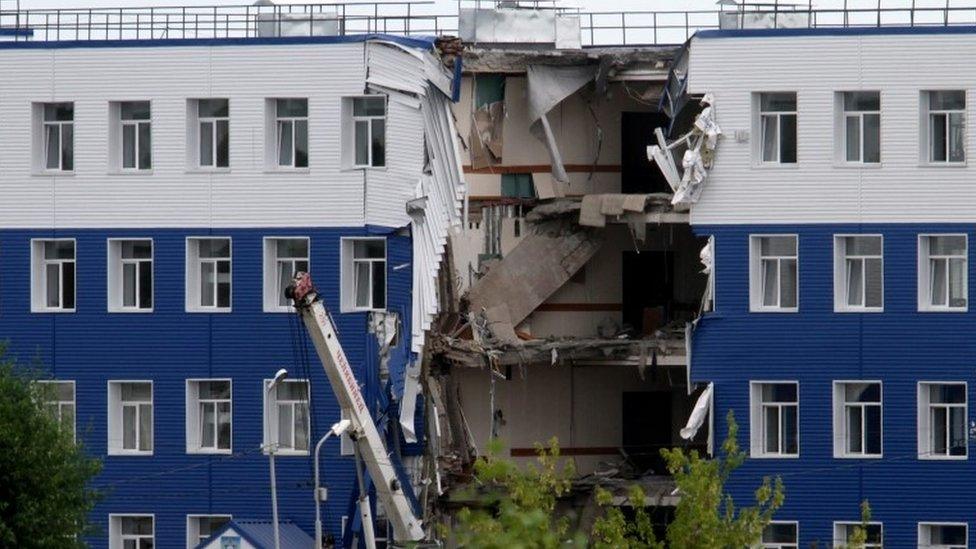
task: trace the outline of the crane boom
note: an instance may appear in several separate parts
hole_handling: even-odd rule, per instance
[[[425,535],[420,521],[408,502],[382,439],[376,427],[349,362],[339,341],[332,321],[308,273],[298,272],[286,292],[286,296],[293,300],[296,309],[302,318],[335,394],[342,409],[348,412],[352,427],[350,435],[357,447],[357,451],[374,483],[377,496],[382,503],[393,525],[395,541],[420,541]]]

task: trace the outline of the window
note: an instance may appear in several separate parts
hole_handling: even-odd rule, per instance
[[[32,240],[32,287],[32,310],[36,312],[74,312],[76,304],[76,242],[72,239],[58,239],[54,240]]]
[[[751,311],[781,311],[792,312],[798,309],[798,265],[797,238],[794,234],[786,236],[751,236],[751,256],[752,260],[751,277]]]
[[[841,96],[843,110],[842,114],[844,154],[844,160],[849,163],[858,163],[871,164],[880,162],[880,92],[843,92]]]
[[[753,457],[798,457],[798,386],[796,382],[751,382],[751,400],[750,444]]]
[[[192,164],[202,169],[220,169],[229,167],[229,101],[225,99],[198,99],[189,101],[189,126],[196,131],[190,134],[190,147],[195,150],[195,154],[190,159],[196,161]]]
[[[918,532],[918,544],[920,548],[955,549],[966,549],[968,546],[968,524],[926,523],[919,523]]]
[[[76,406],[75,381],[40,381],[46,391],[45,396],[44,406],[61,425],[63,429],[70,431],[75,438],[76,434]]]
[[[353,238],[342,240],[342,311],[383,310],[386,306],[386,240],[381,238]]]
[[[296,273],[309,271],[309,239],[305,237],[293,238],[265,238],[264,243],[264,255],[265,259],[264,272],[264,311],[269,312],[277,311],[292,312],[292,300],[285,297],[284,291],[290,284]]]
[[[385,167],[385,145],[386,103],[385,96],[377,95],[376,96],[352,98],[352,116],[354,132],[354,167]]]
[[[855,382],[835,382],[833,386],[834,394],[834,457],[881,457],[882,451],[882,388],[880,382]]]
[[[43,169],[51,171],[72,171],[74,158],[73,133],[74,104],[69,102],[62,103],[46,103],[42,105],[43,143]]]
[[[968,456],[967,393],[966,383],[958,382],[952,383],[922,382],[918,384],[918,450],[920,459],[964,459]]]
[[[856,528],[865,526],[858,522],[834,522],[834,547],[841,548],[852,547],[851,542],[853,538]],[[866,539],[863,545],[863,549],[883,549],[883,529],[881,523],[872,522],[866,525]]]
[[[108,450],[109,455],[130,454],[151,454],[153,450],[153,404],[152,383],[147,381],[109,381],[109,424],[108,428],[109,438]]]
[[[966,311],[968,304],[968,255],[966,235],[921,235],[919,239],[919,310],[949,310]]]
[[[859,312],[883,310],[883,264],[882,237],[878,235],[860,236],[835,236],[835,275],[834,279],[835,295],[835,311],[841,312],[848,311]]]
[[[110,549],[151,549],[155,548],[154,533],[154,517],[150,515],[110,515]]]
[[[961,163],[965,161],[965,130],[966,108],[966,94],[964,90],[955,90],[951,91],[933,91],[923,92],[923,112],[927,112],[927,120],[924,126],[927,130],[927,147],[928,154],[926,160],[932,163]]]
[[[110,312],[150,312],[153,307],[153,242],[148,239],[109,239],[108,244],[109,261],[108,278],[109,287],[108,306]]]
[[[272,442],[276,445],[276,453],[291,454],[307,454],[309,449],[310,422],[309,417],[309,386],[307,381],[285,379],[277,384],[270,394],[266,391],[272,380],[265,380],[265,414],[270,414],[264,425],[270,426],[271,432],[265,434],[265,447],[269,446]]]
[[[761,538],[761,547],[764,549],[798,549],[798,526],[796,522],[770,522],[764,529]]]
[[[232,515],[187,515],[187,549],[193,549],[216,533],[225,525],[232,520]]]
[[[308,99],[276,99],[275,104],[275,136],[276,166],[284,168],[308,168]]]
[[[797,96],[795,92],[783,93],[759,93],[759,128],[761,149],[760,156],[762,163],[771,164],[793,164],[797,162]]]
[[[195,312],[230,311],[232,298],[231,271],[232,260],[231,240],[227,238],[190,238],[187,242],[187,311]]]
[[[219,380],[187,380],[186,428],[188,453],[230,453],[232,446],[232,398],[231,381],[227,379]]]
[[[119,102],[119,112],[121,128],[121,170],[148,170],[152,168],[151,125],[151,117],[150,102],[146,101]]]

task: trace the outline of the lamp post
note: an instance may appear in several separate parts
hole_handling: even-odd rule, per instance
[[[275,454],[277,442],[273,440],[273,435],[269,421],[270,413],[265,413],[265,430],[268,434],[269,440],[270,481],[272,498],[273,528],[275,549],[280,549],[280,537],[277,500],[275,470]],[[273,379],[266,389],[265,401],[270,403],[270,398],[271,394],[279,383],[287,377],[288,373],[286,369],[283,368],[278,370]]]
[[[314,469],[315,529],[315,549],[321,549],[322,545],[322,526],[320,510],[321,501],[325,499],[322,495],[322,489],[320,486],[320,469],[319,456],[321,448],[326,440],[331,436],[340,437],[351,425],[350,419],[343,419],[332,425],[328,432],[319,440],[315,448]]]

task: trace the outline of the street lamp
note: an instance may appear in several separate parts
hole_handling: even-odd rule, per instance
[[[315,524],[315,549],[321,549],[322,545],[322,528],[320,508],[321,501],[326,499],[322,493],[324,489],[320,487],[319,460],[319,455],[321,448],[326,440],[331,436],[340,437],[351,425],[350,419],[341,419],[340,421],[332,425],[328,432],[319,440],[315,448],[314,472]]]
[[[273,527],[275,545],[275,549],[280,549],[280,537],[277,500],[275,470],[275,454],[277,442],[273,440],[273,435],[269,421],[271,414],[269,409],[265,416],[265,431],[268,433],[269,441],[270,478],[272,499]],[[273,379],[266,389],[266,402],[271,403],[270,397],[272,392],[280,382],[286,378],[288,374],[287,370],[283,368],[278,370]]]

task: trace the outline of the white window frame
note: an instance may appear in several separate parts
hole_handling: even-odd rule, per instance
[[[796,167],[799,162],[799,119],[798,112],[799,94],[795,91],[765,91],[753,93],[756,117],[754,122],[755,130],[754,134],[758,136],[756,148],[756,156],[759,166],[766,167],[778,166],[783,167]],[[796,160],[792,162],[782,162],[782,150],[781,152],[783,119],[784,116],[793,116],[796,121]],[[762,105],[763,95],[794,94],[795,106],[794,111],[764,111]],[[767,117],[776,119],[776,142],[774,159],[765,159],[765,121]]]
[[[31,262],[32,266],[31,281],[32,288],[31,311],[37,313],[73,313],[77,310],[78,298],[78,245],[75,238],[37,238],[31,240]],[[53,307],[47,305],[47,265],[59,264],[59,306]],[[71,242],[74,248],[74,255],[72,259],[45,259],[45,249],[46,243]],[[64,263],[72,263],[74,267],[73,273],[74,287],[74,306],[69,308],[63,306],[64,302]]]
[[[372,141],[373,131],[373,120],[384,120],[384,150],[389,127],[388,121],[389,111],[389,102],[386,94],[368,94],[365,95],[343,97],[344,106],[343,110],[347,117],[349,131],[344,141],[348,150],[345,155],[347,160],[345,164],[351,169],[386,169],[388,155],[384,154],[383,164],[374,164]],[[382,99],[384,108],[382,115],[355,115],[355,103],[361,99]],[[356,162],[357,132],[358,123],[366,123],[366,163],[360,163]]]
[[[750,404],[750,457],[766,459],[798,459],[800,455],[800,389],[798,380],[757,380],[749,382]],[[764,407],[774,406],[781,409],[792,404],[786,402],[764,403],[762,399],[762,386],[774,384],[787,384],[796,386],[796,442],[797,446],[796,453],[772,452],[765,452],[765,420]],[[784,443],[782,435],[783,424],[782,419],[782,412],[780,412],[780,447]]]
[[[794,313],[799,311],[799,284],[800,280],[799,245],[799,234],[750,234],[749,238],[750,312],[773,312]],[[796,303],[794,307],[771,306],[763,305],[764,289],[763,259],[774,260],[778,262],[778,272],[777,283],[782,275],[782,261],[792,259],[796,262],[795,299]],[[796,252],[795,256],[761,256],[761,243],[762,239],[771,237],[790,237],[795,240]],[[782,302],[782,292],[778,290],[777,295],[778,301]]]
[[[928,549],[964,549],[968,548],[968,523],[962,522],[918,522],[918,547]],[[964,527],[966,532],[966,543],[963,545],[950,546],[952,545],[932,545],[930,527],[939,527],[941,526],[951,526]]]
[[[876,90],[851,90],[847,91],[837,92],[838,110],[838,130],[839,134],[837,142],[839,143],[838,160],[843,164],[854,166],[860,166],[873,167],[881,165],[882,145],[882,125],[880,104],[882,95]],[[878,127],[878,162],[865,162],[865,115],[875,115],[879,118]],[[878,94],[879,106],[878,110],[848,110],[846,106],[846,99],[848,94],[873,93]],[[858,160],[851,160],[847,158],[847,148],[848,144],[847,125],[848,118],[858,118],[858,134]]]
[[[833,547],[838,548],[848,548],[848,542],[847,529],[865,525],[861,522],[853,521],[835,521],[833,524]],[[867,523],[868,526],[879,526],[881,534],[881,543],[876,543],[866,542],[862,549],[883,549],[884,541],[884,526],[882,522],[872,521]]]
[[[968,260],[968,235],[964,233],[928,233],[918,235],[918,311],[947,312],[968,312],[969,291],[968,284],[969,265]],[[947,294],[946,305],[932,305],[932,273],[930,268],[932,259],[947,260],[946,275],[946,290]],[[950,290],[951,274],[949,268],[950,260],[963,258],[964,263],[963,292],[966,297],[966,306],[950,306],[948,296],[952,294]],[[932,237],[963,237],[966,245],[966,253],[962,256],[956,255],[934,256],[930,255],[930,242]]]
[[[884,388],[881,380],[835,380],[832,384],[833,392],[833,415],[834,458],[860,459],[879,459],[883,457],[884,439]],[[881,451],[876,454],[866,452],[866,436],[863,427],[866,421],[863,409],[870,406],[875,406],[879,408],[880,438]],[[877,384],[879,388],[879,400],[878,404],[870,403],[847,403],[845,390],[847,384]],[[861,452],[852,452],[848,450],[847,414],[849,408],[861,408],[862,431]]]
[[[278,271],[278,264],[282,262],[290,262],[294,273],[296,262],[305,261],[310,272],[311,245],[310,236],[268,236],[263,239],[264,260],[263,265],[263,303],[265,312],[276,312],[293,313],[292,300],[288,300],[288,304],[283,306],[278,301],[279,296],[283,295],[284,288],[279,288]],[[283,240],[304,240],[306,245],[306,254],[304,258],[277,258],[277,243]]]
[[[155,515],[144,513],[111,513],[109,516],[109,549],[124,549],[126,538],[122,533],[122,518],[152,518],[153,533],[149,538],[154,548],[158,546],[155,542]],[[133,539],[146,539],[146,536],[139,536]],[[128,535],[129,539],[134,538]]]
[[[884,311],[884,280],[885,276],[884,253],[884,239],[882,234],[834,234],[834,312],[864,313],[875,313]],[[876,259],[880,261],[881,267],[881,306],[867,306],[867,279],[864,272],[866,268],[863,260]],[[858,306],[849,304],[848,286],[848,272],[847,263],[849,259],[861,260],[862,280],[865,304]],[[852,255],[847,252],[847,238],[863,238],[876,238],[880,240],[881,253],[877,255]]]
[[[225,172],[230,171],[230,99],[223,97],[208,97],[188,100],[188,155],[189,165],[196,170],[214,172]],[[228,112],[227,116],[201,116],[200,109],[202,102],[211,100],[226,101]],[[227,129],[228,149],[227,166],[218,165],[218,147],[219,142],[217,128],[220,122],[226,123]],[[203,124],[211,124],[211,130],[210,143],[212,164],[204,164],[201,150],[203,143]]]
[[[186,514],[186,545],[187,549],[194,549],[214,534],[204,539],[200,533],[199,524],[200,519],[224,519],[228,522],[233,520],[232,514]]]
[[[967,134],[968,128],[968,91],[963,89],[933,89],[922,91],[921,97],[922,113],[921,127],[924,128],[921,139],[924,150],[921,156],[924,163],[931,166],[965,166],[968,159],[968,138]],[[952,114],[961,114],[963,119],[963,160],[950,160],[951,155],[950,146],[951,141],[949,120]],[[964,109],[931,109],[931,99],[933,92],[962,92],[964,99]],[[946,160],[933,159],[934,147],[934,139],[933,120],[935,116],[945,116],[946,120],[945,130],[946,148]]]
[[[192,378],[186,380],[185,423],[186,431],[186,454],[220,454],[227,455],[233,453],[233,403],[233,380],[229,378]],[[215,422],[214,447],[205,447],[201,444],[203,439],[201,406],[206,403],[216,405],[225,401],[229,406],[230,436],[228,448],[219,448],[219,425],[218,416],[215,409]],[[225,399],[202,399],[199,395],[201,382],[226,382],[229,387],[229,396]]]
[[[270,169],[280,171],[308,171],[311,165],[311,126],[310,122],[311,102],[308,97],[274,97],[266,100],[266,107],[269,121],[267,155]],[[296,166],[297,155],[296,138],[296,121],[304,121],[306,125],[306,140],[309,150],[307,151],[308,156],[306,166]],[[279,116],[277,107],[279,100],[304,100],[306,104],[306,116]],[[280,149],[283,123],[291,123],[291,130],[292,146],[290,162],[286,164],[280,163]]]
[[[107,455],[147,456],[153,455],[155,448],[154,442],[156,414],[154,403],[155,392],[153,380],[119,380],[113,379],[108,381],[108,412],[107,417],[108,427],[107,432],[108,436]],[[121,401],[121,388],[122,384],[148,384],[150,388],[150,396],[148,401],[131,401],[135,403],[127,406],[136,406],[136,449],[124,449],[124,409],[127,405]],[[141,418],[140,405],[149,404],[151,417],[148,450],[139,450]]]
[[[186,238],[185,312],[204,313],[232,313],[234,292],[233,275],[233,239],[228,236],[192,236]],[[215,279],[214,302],[212,306],[201,304],[202,298],[200,291],[202,272],[202,266],[205,262],[214,264]],[[205,240],[228,240],[228,258],[201,258],[199,244]],[[217,269],[217,263],[226,260],[229,264],[228,276],[229,290],[229,299],[226,307],[219,306],[218,292],[219,284],[216,277]]]
[[[40,384],[53,386],[55,393],[55,398],[44,402],[45,405],[57,405],[57,411],[56,418],[62,426],[64,422],[63,416],[65,407],[70,406],[72,410],[73,421],[71,426],[72,430],[73,440],[77,441],[76,433],[77,415],[77,395],[76,382],[73,380],[67,380],[53,379],[51,380],[39,380],[38,383]],[[72,400],[68,401],[62,400],[57,396],[57,386],[61,384],[70,384],[72,393]]]
[[[74,118],[75,103],[71,101],[49,101],[34,104],[36,110],[34,115],[37,119],[36,127],[40,133],[35,140],[38,151],[35,157],[36,171],[45,174],[70,174],[74,172],[75,133]],[[47,120],[45,116],[46,106],[57,104],[66,104],[71,105],[73,118],[69,121]],[[56,129],[59,141],[57,167],[48,167],[48,150],[49,128]],[[65,147],[64,131],[66,126],[70,126],[71,132],[70,148],[72,160],[72,166],[69,170],[64,167]]]
[[[131,238],[111,238],[107,239],[108,260],[107,273],[108,301],[108,311],[115,313],[152,313],[155,305],[155,281],[154,242],[152,238],[138,237]],[[136,264],[136,306],[124,306],[125,281],[124,269],[127,264]],[[152,290],[149,307],[141,307],[140,298],[140,282],[139,272],[141,263],[149,263]],[[125,242],[148,242],[150,247],[150,258],[122,258],[122,247]]]
[[[293,379],[289,378],[279,381],[279,385],[287,383],[304,383],[306,391],[305,400],[290,400],[285,402],[292,406],[293,423],[295,416],[294,412],[295,407],[304,403],[306,410],[306,417],[308,421],[306,428],[307,437],[305,450],[298,450],[294,449],[295,433],[294,427],[292,431],[292,446],[288,447],[278,444],[278,416],[279,402],[276,395],[277,385],[274,391],[267,390],[273,380],[269,379],[263,380],[264,416],[264,426],[263,451],[266,455],[274,444],[276,455],[295,456],[306,456],[310,454],[311,431],[310,383],[308,379],[299,378]]]
[[[152,129],[152,116],[153,108],[152,101],[147,99],[115,101],[112,108],[113,116],[116,122],[117,132],[116,145],[117,155],[116,169],[122,173],[150,173],[154,168]],[[128,103],[149,103],[149,118],[122,119],[122,105]],[[130,126],[134,128],[134,167],[125,167],[125,129]],[[147,125],[150,137],[149,150],[149,166],[144,168],[139,166],[140,154],[144,145],[141,143],[140,130],[141,125]]]
[[[389,304],[389,243],[385,237],[341,237],[340,270],[340,285],[341,291],[340,312],[361,312],[386,311]],[[357,287],[356,271],[355,264],[365,262],[373,263],[378,262],[384,263],[384,307],[361,307],[356,303]],[[355,243],[362,241],[382,241],[384,245],[384,258],[371,258],[355,259]],[[373,283],[372,268],[370,268],[370,300],[372,306],[372,287]]]
[[[917,382],[917,430],[918,460],[968,460],[968,444],[970,425],[970,419],[968,411],[968,383],[964,381],[931,381],[927,380]],[[965,438],[963,446],[966,452],[962,455],[936,454],[932,449],[932,435],[930,427],[932,419],[930,413],[931,409],[936,407],[949,409],[963,407],[963,430]],[[963,385],[965,397],[963,404],[934,404],[930,402],[928,388],[934,385]],[[950,431],[946,434],[947,452],[951,449],[951,422],[947,419],[951,416],[947,413],[946,429]]]
[[[769,525],[780,524],[794,524],[796,537],[795,543],[763,543],[761,535],[757,547],[763,549],[799,549],[799,528],[798,521],[774,521],[769,521]]]

